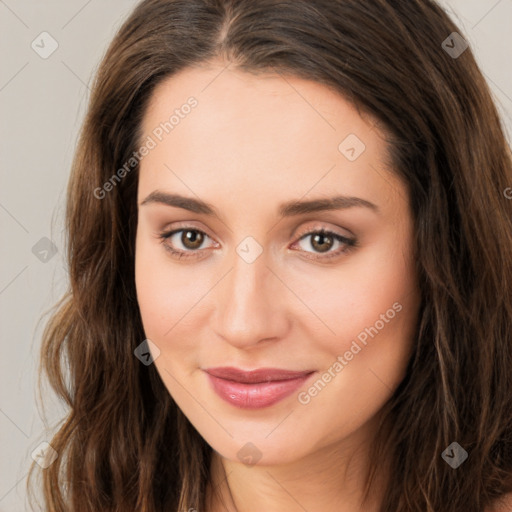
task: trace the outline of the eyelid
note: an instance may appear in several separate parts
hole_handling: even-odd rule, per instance
[[[330,251],[323,253],[314,252],[302,250],[302,257],[319,263],[323,263],[327,264],[334,260],[336,261],[342,258],[342,256],[347,255],[359,246],[358,239],[355,237],[348,237],[340,234],[336,231],[325,227],[320,227],[316,228],[310,228],[295,241],[291,246],[292,248],[298,245],[303,239],[318,233],[321,233],[335,239],[339,243],[343,246],[334,251]]]
[[[195,221],[178,221],[166,225],[166,226],[158,231],[159,234],[176,232],[177,231],[184,230],[188,229],[197,231],[205,234],[212,239],[215,240],[215,237],[210,234],[208,229],[206,228],[195,225]]]
[[[358,239],[353,235],[346,236],[341,234],[337,230],[320,223],[300,230],[298,234],[294,236],[295,240],[290,247],[296,246],[303,238],[319,233],[323,233],[336,239],[339,243],[344,244],[344,248],[324,253],[318,253],[307,251],[299,251],[307,254],[310,256],[304,256],[308,259],[321,262],[325,262],[330,259],[336,259],[358,246]],[[218,247],[219,243],[205,230],[199,228],[190,223],[191,221],[183,221],[175,225],[171,228],[162,230],[157,235],[166,250],[170,252],[175,258],[194,259],[199,259],[204,255],[205,251],[213,249],[211,247],[194,250],[183,250],[174,248],[165,242],[176,234],[182,231],[196,231],[210,238],[213,242],[213,247]]]
[[[305,235],[318,232],[318,231],[331,232],[344,238],[348,239],[356,237],[350,231],[346,230],[349,234],[343,234],[337,230],[340,228],[330,227],[324,223],[315,223],[317,224],[309,225],[305,228],[301,228],[295,236],[297,239],[301,239]]]
[[[196,254],[200,254],[205,251],[214,247],[218,247],[219,243],[210,235],[204,230],[196,227],[190,224],[185,225],[177,226],[159,231],[156,236],[161,239],[161,241],[164,245],[164,247],[172,252],[177,253],[189,254],[191,255]],[[212,245],[207,248],[203,248],[195,250],[189,250],[175,249],[170,247],[166,242],[168,240],[179,232],[194,231],[200,233],[205,236],[212,240]]]

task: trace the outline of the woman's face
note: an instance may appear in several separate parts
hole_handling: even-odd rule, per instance
[[[248,463],[272,464],[289,462],[365,436],[368,426],[402,380],[412,350],[419,302],[412,250],[413,228],[406,187],[384,167],[385,143],[377,127],[361,118],[355,109],[339,95],[319,83],[275,75],[256,76],[220,66],[188,69],[158,85],[144,117],[138,197],[138,224],[136,242],[136,289],[144,327],[158,372],[170,394],[204,439],[226,459]]]

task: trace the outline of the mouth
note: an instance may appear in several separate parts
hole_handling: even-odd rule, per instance
[[[213,389],[221,399],[236,407],[244,409],[256,409],[268,407],[284,399],[298,389],[315,372],[314,370],[298,371],[270,368],[263,368],[247,371],[232,367],[220,367],[216,368],[209,368],[205,370]]]

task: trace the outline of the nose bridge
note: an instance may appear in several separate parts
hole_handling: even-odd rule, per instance
[[[253,240],[248,239],[239,244],[231,261],[231,270],[226,276],[220,288],[221,292],[217,298],[219,302],[217,308],[217,333],[232,344],[240,346],[248,346],[264,339],[282,335],[281,328],[285,325],[284,311],[280,308],[279,303],[277,284],[272,281],[277,279],[267,267],[270,263],[263,248]]]

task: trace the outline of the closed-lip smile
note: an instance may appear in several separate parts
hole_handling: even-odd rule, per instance
[[[306,381],[316,371],[312,370],[298,371],[274,368],[260,368],[253,370],[244,370],[233,367],[216,367],[204,369],[208,376],[214,391],[225,401],[238,408],[251,409],[257,409],[269,406],[287,397]]]

